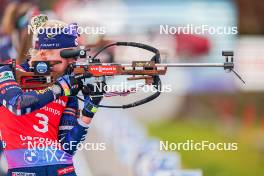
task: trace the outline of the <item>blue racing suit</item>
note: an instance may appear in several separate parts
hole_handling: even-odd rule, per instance
[[[69,97],[63,96],[58,99],[56,97],[50,89],[40,90],[33,90],[26,92],[23,91],[15,80],[12,72],[10,66],[4,66],[0,68],[0,139],[4,145],[4,153],[7,159],[9,168],[8,175],[17,176],[22,176],[70,175],[76,175],[73,165],[72,157],[77,149],[77,144],[84,140],[89,125],[84,124],[81,120],[77,118],[78,114],[78,102],[76,97]],[[20,65],[23,70],[29,71],[29,66],[27,62]]]

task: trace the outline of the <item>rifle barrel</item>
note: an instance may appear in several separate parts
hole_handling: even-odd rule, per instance
[[[226,66],[224,62],[222,63],[163,63],[155,64],[156,67],[224,67]],[[119,64],[117,63],[99,63],[97,64],[91,64],[94,65],[102,65],[107,66],[116,65],[120,65],[126,67],[132,67],[132,64],[128,63]],[[89,63],[78,63],[76,65],[86,65],[88,64],[89,66]],[[229,63],[232,64],[234,63]]]
[[[224,63],[169,63],[165,64],[154,64],[159,67],[165,66],[163,67],[224,67]]]
[[[225,66],[224,63],[163,63],[161,64],[155,64],[155,66],[160,67],[223,67]],[[120,65],[128,67],[133,65],[131,64],[122,64]]]

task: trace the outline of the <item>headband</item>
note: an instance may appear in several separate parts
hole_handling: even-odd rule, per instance
[[[78,27],[76,23],[71,23],[73,24],[69,24],[67,27],[61,28],[39,28],[38,31],[38,39],[35,44],[35,49],[57,49],[74,47],[78,46],[77,38],[79,35],[77,31]]]

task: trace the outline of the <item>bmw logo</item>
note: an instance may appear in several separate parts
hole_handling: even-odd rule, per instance
[[[37,64],[36,67],[37,72],[41,74],[45,74],[48,70],[48,66],[45,62],[41,62]]]
[[[37,151],[35,150],[26,150],[24,154],[24,161],[29,164],[33,164],[37,163],[39,159],[39,155]]]

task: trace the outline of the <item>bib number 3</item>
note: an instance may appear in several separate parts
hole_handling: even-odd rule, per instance
[[[46,115],[39,113],[37,113],[36,116],[37,117],[41,118],[41,120],[39,120],[39,125],[41,125],[41,127],[36,125],[33,125],[33,128],[37,131],[43,133],[49,132],[48,131],[48,123],[49,119]]]

